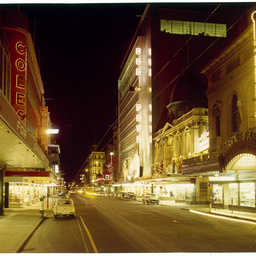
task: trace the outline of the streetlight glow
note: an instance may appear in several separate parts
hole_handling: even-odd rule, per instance
[[[46,132],[48,134],[59,134],[59,129],[47,129]]]

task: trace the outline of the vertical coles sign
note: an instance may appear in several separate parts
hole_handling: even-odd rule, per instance
[[[11,103],[14,109],[22,121],[26,124],[26,99],[27,77],[27,35],[23,32],[16,29],[8,28],[4,28],[7,37],[10,45],[11,55]]]
[[[46,131],[48,122],[48,107],[44,106],[42,106],[40,107],[41,117],[41,131],[40,129],[41,143],[42,144],[41,146],[44,152],[47,152],[48,150],[48,144]]]

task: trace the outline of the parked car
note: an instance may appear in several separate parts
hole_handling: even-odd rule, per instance
[[[69,198],[61,198],[56,200],[58,201],[54,204],[53,209],[53,214],[56,219],[60,216],[71,216],[73,218],[75,214],[75,208],[73,202],[73,200]]]
[[[58,198],[69,198],[69,194],[64,192],[58,194]]]
[[[128,200],[129,199],[129,195],[128,192],[122,192],[121,195],[121,199]]]
[[[146,193],[148,194],[144,194],[142,197],[142,200],[143,204],[148,203],[146,204],[153,203],[159,204],[159,197],[155,195],[157,194],[154,193]]]
[[[136,195],[132,192],[128,192],[129,199],[134,200],[138,199],[137,198]]]

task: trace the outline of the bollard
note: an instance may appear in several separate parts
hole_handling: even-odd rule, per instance
[[[211,201],[209,201],[209,212],[211,212]]]
[[[41,216],[43,219],[44,215],[44,203],[43,198],[40,198],[40,210]]]

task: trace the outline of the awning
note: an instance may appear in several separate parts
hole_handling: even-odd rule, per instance
[[[40,168],[49,169],[49,162],[45,154],[29,131],[23,123],[15,112],[10,104],[3,95],[1,91],[0,92],[0,152],[0,163],[4,165],[8,168]]]

